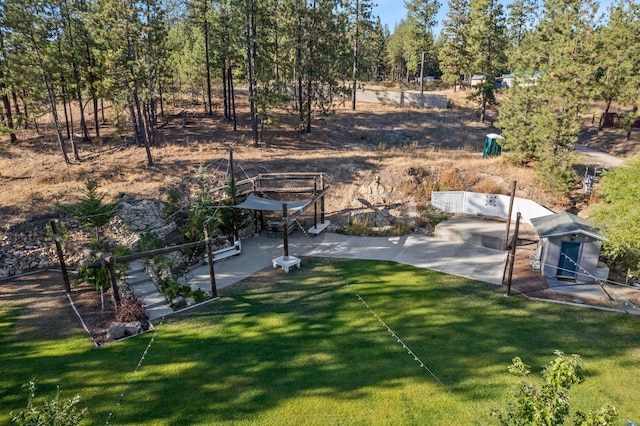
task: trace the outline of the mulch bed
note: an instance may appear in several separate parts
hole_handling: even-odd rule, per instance
[[[21,315],[16,324],[16,332],[20,334],[24,333],[45,339],[61,337],[69,334],[72,330],[79,333],[85,333],[79,320],[70,303],[64,289],[64,282],[61,273],[56,271],[40,271],[33,273],[0,281],[0,300],[3,305],[15,305],[23,308]],[[100,293],[86,285],[72,286],[71,297],[89,332],[89,336],[98,346],[107,342],[106,337],[109,325],[115,321],[115,310],[109,295],[105,295],[105,310],[101,309],[101,300]]]

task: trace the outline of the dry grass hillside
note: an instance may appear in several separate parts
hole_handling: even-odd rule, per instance
[[[39,134],[32,130],[21,131],[17,144],[10,144],[4,135],[0,141],[0,222],[4,231],[32,216],[54,214],[56,203],[74,203],[81,194],[84,180],[90,176],[100,181],[100,189],[112,197],[125,194],[165,200],[170,187],[186,188],[200,166],[204,164],[219,183],[223,182],[230,146],[234,149],[238,178],[269,172],[317,171],[328,173],[332,189],[327,199],[327,211],[332,221],[339,223],[349,216],[367,209],[357,200],[364,197],[398,217],[406,216],[410,210],[421,214],[428,205],[431,190],[440,189],[508,193],[510,181],[518,180],[518,196],[530,198],[558,210],[581,205],[586,201],[577,190],[575,198],[554,199],[541,191],[532,171],[515,167],[498,158],[482,159],[484,136],[493,129],[478,122],[476,113],[466,105],[462,93],[447,92],[455,107],[445,110],[406,108],[384,105],[359,104],[355,113],[346,106],[338,106],[334,114],[321,121],[315,121],[312,134],[299,135],[293,111],[278,111],[283,123],[265,129],[263,142],[255,148],[251,141],[246,98],[239,98],[238,130],[234,132],[231,123],[224,120],[220,108],[211,116],[204,115],[202,105],[185,104],[168,106],[159,134],[159,143],[151,148],[154,166],[147,166],[144,148],[126,144],[126,139],[117,135],[108,120],[101,129],[102,142],[79,142],[80,160],[64,165],[50,122],[41,121]],[[602,147],[618,155],[628,156],[638,151],[636,146],[621,148],[623,136],[611,132]],[[598,146],[598,135],[590,135],[589,144]]]

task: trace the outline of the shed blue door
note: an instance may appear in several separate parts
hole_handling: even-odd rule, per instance
[[[580,251],[581,243],[569,242],[562,242],[561,251],[557,275],[559,277],[572,278],[576,279],[576,273],[578,266],[577,267]]]

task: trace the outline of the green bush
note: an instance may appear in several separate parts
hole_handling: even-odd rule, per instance
[[[140,239],[138,242],[138,249],[141,251],[147,251],[159,249],[163,246],[162,240],[152,231],[147,231],[140,235]]]
[[[75,218],[78,222],[84,226],[92,228],[100,228],[107,224],[114,214],[118,204],[117,202],[111,203],[104,203],[105,193],[98,191],[99,185],[98,181],[88,176],[85,182],[85,187],[83,191],[83,195],[76,206],[71,208],[59,205],[59,209],[65,213]]]
[[[79,410],[77,406],[80,400],[80,396],[76,394],[73,398],[63,399],[60,396],[60,390],[58,387],[54,398],[39,405],[34,402],[36,386],[35,387],[36,379],[34,378],[24,386],[29,388],[30,393],[26,409],[17,413],[11,412],[12,422],[24,426],[38,425],[57,426],[72,426],[80,424],[88,410],[85,408]]]
[[[543,370],[541,387],[523,381],[519,383],[517,391],[513,396],[513,400],[509,403],[505,412],[495,411],[493,414],[502,426],[520,426],[525,425],[548,426],[563,425],[570,412],[570,399],[568,395],[569,390],[575,385],[583,382],[584,378],[582,371],[580,356],[575,354],[567,357],[562,351],[555,351],[556,358],[549,363]],[[578,411],[575,415],[576,419],[572,424],[587,426],[603,426],[612,425],[617,416],[617,409],[612,406],[604,406],[599,411],[586,414]],[[528,377],[532,369],[516,356],[512,361],[512,365],[508,367],[508,372],[521,377]]]

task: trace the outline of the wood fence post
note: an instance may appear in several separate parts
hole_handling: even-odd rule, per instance
[[[509,266],[508,276],[507,281],[507,296],[511,296],[511,288],[513,271],[515,259],[516,250],[518,238],[519,228],[521,215],[518,211],[516,220],[514,237],[510,253]]]
[[[204,235],[206,243],[205,242],[206,247],[208,263],[208,267],[209,271],[213,297],[217,297],[217,290],[215,278],[214,265],[214,261],[211,242],[209,237],[208,224],[206,221],[204,229]]]
[[[505,235],[504,239],[503,250],[508,250],[509,230],[510,232],[511,218],[516,190],[517,181],[512,181],[512,188],[510,198],[510,202],[507,217],[507,222]]]
[[[103,258],[107,268],[110,280],[112,292],[112,297],[114,302],[116,313],[121,305],[121,302],[117,280],[117,276],[115,270],[115,258],[112,254],[108,253]],[[108,252],[109,248],[108,244],[105,244],[105,252]]]
[[[55,220],[51,220],[50,223],[52,230],[53,238],[55,242],[57,254],[59,261],[62,273],[65,287],[65,290],[69,295],[71,291],[70,282],[67,271],[63,252],[62,247],[57,237],[59,236]]]

